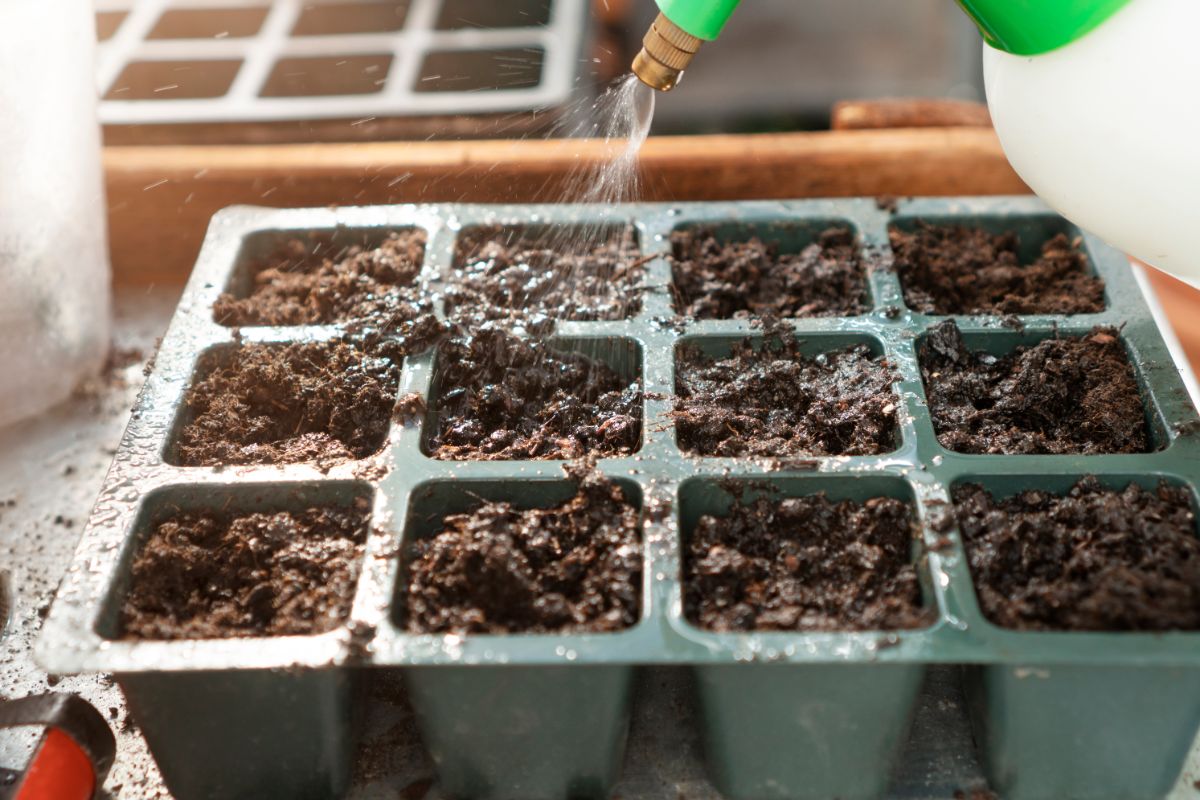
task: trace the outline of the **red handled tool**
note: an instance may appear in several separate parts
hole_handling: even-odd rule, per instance
[[[39,726],[45,728],[45,733],[25,771],[7,791],[0,789],[0,798],[15,800],[89,800],[96,796],[112,764],[115,752],[115,740],[103,717],[89,704],[73,694],[52,693],[0,702],[0,728]]]

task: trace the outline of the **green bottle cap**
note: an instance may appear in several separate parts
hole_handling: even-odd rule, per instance
[[[995,48],[1019,55],[1035,55],[1048,52],[1077,40],[1095,28],[1130,1],[1128,0],[956,0],[979,27],[986,42]]]
[[[700,39],[714,41],[741,0],[657,0],[660,11],[673,23],[685,32]]]

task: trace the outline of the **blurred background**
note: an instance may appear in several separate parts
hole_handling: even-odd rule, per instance
[[[580,115],[607,83],[625,73],[657,8],[651,0],[97,0],[98,78],[107,144],[324,141],[566,135],[580,129]],[[943,0],[752,0],[739,7],[717,45],[707,45],[678,89],[659,99],[653,132],[674,134],[819,129],[827,126],[833,101],[890,95],[982,100],[979,33],[953,3]]]

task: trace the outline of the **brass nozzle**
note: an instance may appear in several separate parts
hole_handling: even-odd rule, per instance
[[[632,70],[642,82],[659,91],[668,91],[674,87],[704,41],[685,32],[660,13],[648,30],[643,40],[643,47],[633,61]]]

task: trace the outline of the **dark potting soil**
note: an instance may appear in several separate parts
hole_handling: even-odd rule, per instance
[[[905,501],[880,496],[861,503],[831,500],[820,493],[804,497],[783,499],[765,496],[744,503],[736,501],[727,516],[702,515],[688,541],[685,556],[685,611],[690,622],[714,631],[795,630],[829,631],[907,629],[929,624],[929,613],[921,607],[920,582],[910,554],[915,532],[914,513]]]
[[[244,345],[228,350],[209,351],[202,356],[194,384],[183,399],[190,419],[180,430],[176,443],[177,463],[184,466],[206,466],[310,462],[329,463],[371,455],[384,444],[395,400],[402,359],[401,346],[391,341],[369,347],[349,342],[314,344]]]
[[[932,420],[940,443],[948,449],[966,453],[999,454],[1101,454],[1146,452],[1149,448],[1147,426],[1135,376],[1115,328],[1095,328],[1086,336],[1047,339],[1031,347],[1019,347],[1006,356],[968,351],[956,324],[948,319],[930,329],[918,352]]]
[[[898,378],[889,363],[882,357],[874,357],[864,344],[810,357],[803,354],[793,333],[784,327],[766,326],[762,350],[756,350],[754,339],[748,338],[734,345],[728,357],[712,357],[691,344],[677,348],[675,417],[679,447],[692,454],[710,456],[753,456],[776,457],[854,455],[874,455],[892,450],[896,442],[896,410],[899,402],[890,385]]]
[[[368,321],[383,328],[396,329],[432,312],[432,305],[415,284],[423,263],[425,236],[421,231],[392,232],[377,248],[357,244],[342,248],[315,234],[308,239],[295,238],[286,241],[277,252],[262,261],[253,277],[253,288],[248,296],[240,298],[228,293],[222,294],[214,305],[214,318],[219,324],[236,326],[328,324],[349,321]]]
[[[437,423],[427,444],[428,451],[437,459],[474,460],[574,459],[586,456],[613,456],[631,453],[639,447],[642,423],[642,393],[640,382],[627,380],[606,364],[581,353],[555,349],[546,339],[521,339],[498,328],[486,326],[472,334],[445,340],[438,348],[437,395],[434,400]]]
[[[352,508],[314,507],[301,512],[249,513],[180,512],[156,524],[149,538],[133,562],[131,584],[121,610],[121,636],[128,639],[197,639],[325,633],[335,627],[349,615],[367,533],[369,506],[363,497]]]
[[[868,301],[865,269],[852,231],[844,228],[828,228],[798,254],[780,254],[777,242],[766,243],[756,237],[743,242],[722,242],[710,228],[675,231],[671,236],[673,289],[676,312],[700,319],[727,319],[754,315],[796,318],[858,315],[866,310]]]
[[[981,607],[988,619],[1003,627],[1030,630],[1149,631],[1200,629],[1200,542],[1197,538],[1195,513],[1187,489],[1163,484],[1153,491],[1131,484],[1122,490],[1105,489],[1089,475],[1062,496],[1034,489],[999,502],[978,485],[963,485],[954,490],[955,507]]]
[[[578,493],[570,500],[553,508],[520,510],[505,502],[485,502],[471,512],[446,516],[438,534],[412,543],[406,603],[406,629],[412,633],[531,633],[581,631],[613,631],[632,626],[639,616],[642,559],[638,510],[628,503],[618,485],[594,473],[581,479]]]
[[[1104,280],[1088,272],[1088,260],[1078,240],[1073,241],[1059,233],[1041,245],[1041,254],[1033,263],[1022,264],[1018,253],[1020,240],[1014,232],[994,234],[978,228],[920,223],[912,233],[890,228],[889,235],[895,267],[902,285],[906,303],[911,309],[928,314],[1074,314],[1104,311]]]
[[[455,319],[493,320],[537,318],[583,321],[625,319],[640,310],[640,284],[645,270],[633,228],[618,228],[608,233],[563,226],[535,234],[520,228],[487,227],[470,229],[461,234],[456,248],[454,275],[445,296],[446,314]]]

